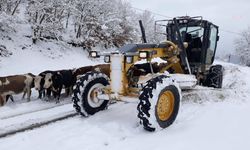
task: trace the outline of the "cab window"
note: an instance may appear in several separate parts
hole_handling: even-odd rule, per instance
[[[214,56],[217,43],[217,37],[218,31],[216,27],[212,25],[211,24],[210,31],[209,42],[209,46],[207,50],[206,59],[206,64],[212,64]]]

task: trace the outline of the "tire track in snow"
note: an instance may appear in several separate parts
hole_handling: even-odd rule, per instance
[[[32,130],[36,128],[40,128],[40,127],[54,123],[58,121],[61,121],[66,119],[71,118],[77,115],[77,113],[75,112],[71,112],[71,113],[58,117],[45,121],[41,122],[34,123],[28,126],[25,126],[15,129],[3,132],[4,133],[0,133],[0,138],[2,138],[12,135],[19,133],[24,132],[28,130]]]

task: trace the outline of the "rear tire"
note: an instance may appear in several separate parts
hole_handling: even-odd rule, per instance
[[[85,116],[91,115],[95,114],[95,113],[105,109],[107,107],[108,101],[109,100],[104,100],[98,99],[97,95],[101,93],[98,92],[102,92],[101,89],[108,85],[109,85],[108,78],[105,74],[102,73],[90,72],[80,77],[73,89],[73,95],[72,100],[74,104],[73,105],[73,106],[80,115]]]
[[[180,91],[177,85],[169,78],[163,75],[162,75],[148,81],[146,85],[143,88],[141,93],[139,97],[139,103],[137,108],[138,110],[138,117],[145,130],[150,131],[154,131],[158,129],[166,128],[172,124],[175,120],[177,116],[179,110],[181,95],[180,96]]]
[[[223,69],[222,65],[214,65],[216,66],[211,66],[209,70],[209,72],[204,83],[205,86],[217,88],[222,88],[223,76]]]

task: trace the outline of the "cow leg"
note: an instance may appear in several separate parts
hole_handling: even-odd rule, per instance
[[[29,87],[27,90],[27,101],[29,102],[30,101],[31,93],[31,89]]]
[[[3,106],[4,105],[6,101],[6,97],[1,95],[0,96],[0,106]]]
[[[69,95],[72,95],[73,91],[73,86],[70,86],[69,89]]]
[[[13,103],[14,101],[14,99],[12,95],[6,95],[6,104],[10,98]]]
[[[44,88],[42,92],[42,97],[45,98],[46,96],[46,90]]]
[[[46,95],[49,100],[51,97],[51,89],[46,89]]]
[[[58,90],[57,95],[57,99],[56,103],[57,103],[61,102],[59,101],[62,89],[62,88],[61,86]]]
[[[42,99],[43,96],[44,98],[44,90],[39,90],[38,93],[39,94],[38,98],[41,99]]]
[[[23,93],[22,99],[24,99],[27,92],[27,89],[25,89]]]
[[[56,100],[57,96],[57,91],[52,91],[53,96]]]
[[[9,97],[10,99],[10,95],[6,95],[6,102],[7,104]]]
[[[14,99],[12,95],[9,95],[9,99],[10,98],[13,103],[14,101]]]
[[[69,96],[70,90],[70,88],[65,88],[66,97],[67,96]]]

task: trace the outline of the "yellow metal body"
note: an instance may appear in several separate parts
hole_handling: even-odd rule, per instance
[[[180,63],[180,59],[178,58],[179,52],[179,48],[173,43],[169,41],[166,41],[166,45],[167,44],[170,46],[163,48],[146,48],[136,50],[139,51],[146,51],[150,52],[151,55],[150,56],[147,60],[149,63],[153,58],[157,58],[159,57],[165,60],[167,60],[167,65],[161,69],[160,73],[162,73],[166,71],[171,68],[174,72],[175,73],[184,73],[184,72]],[[126,61],[126,57],[124,54],[123,58],[124,56],[122,63],[123,64],[122,69],[122,89],[120,93],[119,91],[119,95],[124,96],[138,96],[140,89],[138,88],[133,87],[129,87],[128,82],[127,76],[127,72],[132,65],[134,65],[134,63],[141,60],[138,55],[133,56],[133,63],[127,63]],[[106,91],[110,91],[109,95],[110,94],[113,94],[111,89],[107,89]],[[118,100],[120,99],[118,98],[117,98]],[[111,71],[112,73],[112,68]]]

